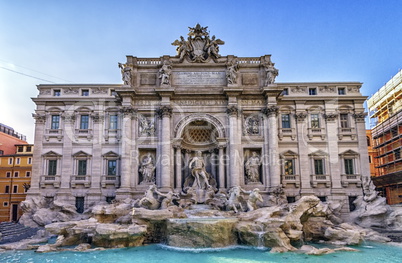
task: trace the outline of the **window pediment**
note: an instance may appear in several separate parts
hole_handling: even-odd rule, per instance
[[[42,155],[44,157],[55,157],[60,158],[63,156],[53,151],[50,151]]]
[[[91,157],[93,156],[83,151],[80,151],[78,152],[74,154],[73,153],[73,157],[77,158],[80,157]]]
[[[323,157],[328,155],[327,153],[320,150],[318,150],[314,152],[309,154],[310,157]]]

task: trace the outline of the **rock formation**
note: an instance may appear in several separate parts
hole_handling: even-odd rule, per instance
[[[38,227],[42,227],[49,224],[53,222],[67,222],[73,220],[78,220],[86,217],[84,215],[78,214],[76,211],[76,207],[70,204],[68,204],[55,200],[51,202],[47,202],[45,198],[33,198],[21,202],[21,209],[23,210],[23,214],[18,222],[26,226],[34,228]]]
[[[282,201],[281,189],[277,189],[271,201],[272,206],[259,208],[256,202],[264,203],[258,198],[254,198],[251,206],[244,205],[232,210],[234,203],[247,203],[252,196],[251,192],[237,188],[230,192],[228,196],[224,193],[215,193],[211,190],[205,204],[196,204],[195,200],[173,198],[173,193],[167,195],[160,193],[157,197],[169,198],[169,202],[162,206],[158,198],[158,207],[143,205],[137,200],[128,199],[117,201],[111,204],[97,204],[87,211],[87,215],[80,215],[75,212],[76,208],[56,201],[50,204],[46,203],[44,199],[34,199],[23,202],[24,213],[22,223],[32,226],[45,226],[46,231],[58,237],[55,244],[38,247],[41,252],[60,250],[61,247],[85,244],[108,248],[136,246],[153,243],[164,243],[171,246],[184,247],[224,247],[238,244],[261,247],[270,247],[272,252],[296,251],[305,241],[332,243],[338,245],[358,245],[364,240],[371,240],[385,242],[390,240],[375,232],[353,224],[343,223],[338,214],[343,204],[334,202],[322,203],[316,196],[305,196],[293,204]],[[363,207],[373,209],[378,206],[383,209],[382,199],[376,196],[375,198],[363,198],[356,202],[358,208],[353,217],[362,226],[378,226],[379,220],[368,219],[367,212]],[[377,215],[388,215],[380,218],[391,218],[387,209],[379,210]],[[309,249],[308,253],[319,254],[329,251]],[[233,200],[231,207],[230,197],[236,192],[239,199]],[[89,245],[81,245],[75,250],[87,250]],[[152,197],[156,189],[151,188],[152,196],[145,193],[145,197]],[[393,213],[393,218],[400,218],[400,214]]]

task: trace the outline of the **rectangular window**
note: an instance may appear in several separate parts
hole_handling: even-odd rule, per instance
[[[27,161],[28,164],[32,164],[32,158],[30,156]]]
[[[118,120],[118,116],[116,115],[110,115],[109,120],[109,129],[113,129],[113,130],[117,129]]]
[[[116,91],[112,89],[111,92],[111,96],[116,96],[117,94],[117,92]]]
[[[19,177],[19,172],[15,171],[17,172],[14,172],[14,177]]]
[[[345,174],[352,175],[350,174],[354,174],[354,170],[353,159],[344,159],[345,170]]]
[[[55,129],[53,130],[59,129],[59,125],[60,117],[59,115],[52,115],[51,118],[51,129]]]
[[[402,148],[397,148],[399,149],[394,150],[394,154],[395,160],[397,160],[401,158],[401,153],[400,155],[401,149]]]
[[[6,172],[6,177],[9,178],[11,177],[11,172]]]
[[[350,212],[354,211],[356,208],[356,206],[354,202],[357,198],[357,196],[349,196],[348,198],[349,204],[349,208]]]
[[[21,159],[20,158],[16,158],[16,164],[19,165],[21,161]]]
[[[89,115],[81,115],[80,124],[80,129],[85,130],[87,130],[89,127]]]
[[[338,95],[346,95],[346,89],[342,87],[343,88],[338,88]]]
[[[3,207],[8,207],[8,202],[3,202]]]
[[[57,160],[49,160],[48,163],[48,175],[56,175],[57,169]]]
[[[78,160],[78,175],[86,175],[87,173],[87,160]]]
[[[0,155],[4,155],[4,151],[2,150],[0,150]]]
[[[341,128],[349,128],[348,114],[340,114],[340,122]]]
[[[79,213],[83,213],[84,211],[85,200],[84,197],[76,197],[76,204],[75,202],[77,212]]]
[[[319,114],[311,114],[311,128],[320,128],[320,123]]]
[[[19,152],[23,152],[23,146],[18,146],[17,152],[18,151]]]
[[[30,171],[26,171],[26,172],[25,176],[28,177],[32,176],[31,175],[31,172]]]
[[[9,158],[8,160],[8,164],[11,165],[13,164],[13,158]]]
[[[317,89],[315,88],[309,88],[309,95],[317,95]]]
[[[372,162],[371,156],[367,156],[369,157],[369,163],[373,163]]]
[[[291,128],[290,119],[290,114],[282,114],[282,128]]]
[[[315,159],[314,162],[314,169],[315,175],[323,175],[324,173],[324,166],[323,159]]]
[[[13,187],[13,193],[18,193],[18,187],[19,186],[15,185]]]
[[[117,161],[115,160],[108,160],[108,175],[116,175],[116,171]]]
[[[32,152],[32,146],[27,146],[26,148],[26,152]]]
[[[289,88],[284,88],[282,92],[282,95],[288,95],[289,94],[288,89]]]
[[[7,185],[5,187],[5,193],[9,193],[10,191],[10,187],[11,186]]]
[[[82,96],[89,96],[89,90],[85,89],[86,90],[82,90]]]
[[[286,159],[284,165],[284,171],[285,175],[294,175],[294,160],[292,159]]]
[[[53,90],[53,96],[60,96],[61,95],[61,91],[59,90]]]

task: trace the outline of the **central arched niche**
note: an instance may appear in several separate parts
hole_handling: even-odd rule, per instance
[[[186,125],[183,130],[181,138],[182,138],[182,147],[192,150],[200,150],[200,151],[213,149],[217,147],[217,141],[218,133],[214,125],[204,120],[195,120]]]
[[[217,183],[219,180],[218,170],[219,164],[219,152],[218,148],[223,145],[226,140],[225,135],[226,135],[224,127],[220,121],[212,115],[206,114],[193,114],[185,117],[179,121],[175,128],[175,140],[174,144],[178,146],[177,150],[181,152],[180,157],[181,161],[180,170],[180,185],[185,187],[187,181],[191,175],[191,169],[188,165],[189,163],[198,151],[202,152],[202,156],[205,162],[205,166],[206,170]]]
[[[192,151],[212,151],[218,148],[219,143],[225,136],[225,132],[223,126],[219,120],[209,114],[201,115],[196,114],[187,116],[180,121],[176,127],[175,131],[176,137],[180,143],[181,148]]]

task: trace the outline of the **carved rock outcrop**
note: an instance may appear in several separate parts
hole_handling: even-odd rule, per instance
[[[76,207],[70,204],[67,204],[56,200],[50,203],[46,202],[45,198],[32,198],[21,202],[21,208],[24,212],[19,221],[19,223],[29,227],[42,227],[51,223],[56,222],[65,222],[73,220],[78,220],[83,218],[84,216],[77,213],[76,211]]]
[[[237,244],[237,236],[234,230],[237,222],[237,218],[188,218],[186,219],[169,219],[167,225],[167,245],[178,247],[213,248],[232,246]]]
[[[135,224],[125,225],[104,223],[100,223],[93,219],[87,220],[55,223],[50,224],[45,227],[47,231],[54,235],[60,236],[56,242],[56,246],[66,246],[77,245],[84,242],[90,242],[96,246],[111,248],[137,246],[144,244],[145,237],[147,230],[147,226]]]

